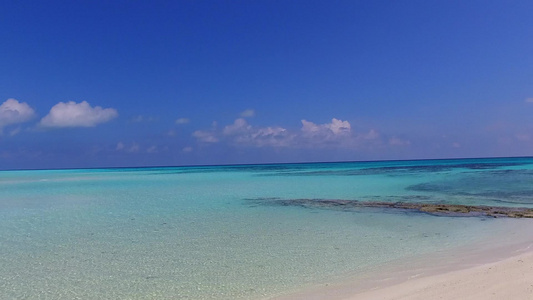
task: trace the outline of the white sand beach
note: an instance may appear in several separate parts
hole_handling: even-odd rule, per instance
[[[461,299],[479,300],[492,299],[533,299],[533,252],[529,252],[499,262],[491,263],[463,270],[425,277],[412,279],[395,285],[361,293],[344,299],[348,300],[394,300]]]

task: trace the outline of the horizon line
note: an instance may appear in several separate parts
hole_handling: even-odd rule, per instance
[[[510,159],[533,158],[533,156],[489,156],[487,157],[472,157],[426,158],[404,159],[364,160],[342,161],[313,161],[291,162],[280,162],[258,163],[210,164],[175,165],[131,166],[117,166],[95,167],[75,167],[53,168],[32,168],[10,169],[0,169],[0,172],[11,171],[44,171],[51,170],[49,171],[62,170],[87,170],[110,169],[142,169],[165,168],[184,168],[207,167],[220,167],[243,166],[275,165],[287,165],[312,164],[359,163],[386,162],[397,162],[420,161],[434,161],[457,160],[475,159],[479,160],[484,159]]]

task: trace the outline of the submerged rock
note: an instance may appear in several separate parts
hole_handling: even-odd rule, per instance
[[[415,211],[442,216],[481,216],[498,217],[521,218],[533,218],[533,208],[517,207],[479,206],[452,204],[437,204],[409,202],[385,202],[365,201],[349,200],[327,199],[289,199],[267,198],[251,199],[252,200],[285,206],[296,206],[312,208],[337,209],[348,210],[357,210],[363,208],[378,208]]]

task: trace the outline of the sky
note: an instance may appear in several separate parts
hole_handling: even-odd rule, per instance
[[[295,0],[129,1],[18,1],[2,0],[0,7],[0,169],[118,167],[417,159],[508,156],[533,156],[533,1],[436,1],[336,1]]]

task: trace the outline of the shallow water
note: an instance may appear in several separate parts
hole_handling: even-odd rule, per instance
[[[77,170],[22,171],[0,171],[0,289],[7,299],[257,299],[281,294],[304,286],[338,280],[370,271],[386,263],[465,245],[505,232],[504,220],[483,218],[437,217],[419,213],[370,210],[344,211],[272,205],[271,199],[339,199],[373,201],[415,201],[486,205],[533,207],[533,159],[529,158],[454,160],[231,166]]]

